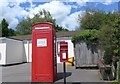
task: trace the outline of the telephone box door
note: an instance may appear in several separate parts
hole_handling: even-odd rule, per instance
[[[33,26],[32,35],[33,35],[32,38],[32,82],[54,82],[55,78],[55,68],[57,68],[53,65],[55,65],[55,58],[54,54],[55,56],[54,49],[54,35],[52,27],[52,25],[48,23],[40,23],[38,24],[37,24]]]

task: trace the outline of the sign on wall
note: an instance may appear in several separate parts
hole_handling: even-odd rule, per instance
[[[47,45],[47,39],[45,38],[41,38],[43,39],[37,39],[37,47],[46,47]]]

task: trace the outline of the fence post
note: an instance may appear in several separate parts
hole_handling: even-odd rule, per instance
[[[117,69],[117,78],[118,84],[120,84],[120,59],[117,64],[118,64]]]

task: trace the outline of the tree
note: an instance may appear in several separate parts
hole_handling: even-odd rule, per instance
[[[103,11],[92,9],[86,9],[86,11],[83,17],[79,17],[81,16],[79,15],[78,21],[81,29],[97,29],[97,30],[101,29],[102,24],[103,25],[110,24],[114,21],[115,18],[119,17],[119,14],[117,12],[111,13],[110,12],[107,14]]]
[[[79,35],[77,35],[72,38],[72,42],[74,43],[80,40],[84,40],[87,44],[97,45],[98,42],[96,41],[98,41],[97,34],[99,31],[95,29],[89,30],[85,29],[87,30],[82,31]]]
[[[58,25],[56,25],[56,32],[63,31],[70,31],[68,29],[64,29],[64,28]]]
[[[50,22],[54,25],[56,25],[56,20],[52,18],[51,14],[50,13],[50,12],[43,10],[41,11],[37,14],[35,14],[33,18],[28,17],[24,20],[18,24],[16,30],[17,30],[17,34],[23,35],[27,34],[31,34],[31,30],[32,26],[33,25],[40,22]],[[68,30],[64,29],[61,27],[57,25],[56,31],[63,31],[61,30],[66,31]]]
[[[120,47],[119,49],[120,43],[120,24],[119,26],[120,22],[120,16],[117,15],[119,14],[114,15],[116,14],[115,13],[108,16],[118,16],[119,17],[115,17],[114,18],[114,19],[110,17],[108,18],[111,18],[109,22],[110,23],[102,26],[100,31],[98,35],[100,36],[98,36],[99,40],[99,46],[101,46],[101,48],[105,50],[105,54],[104,59],[107,61],[104,61],[108,64],[112,63],[109,61],[112,60],[113,55],[114,56],[116,56],[116,58],[120,57]],[[111,60],[108,60],[109,59]]]
[[[24,20],[17,25],[17,27],[16,31],[18,35],[21,34],[19,35],[31,34],[31,28],[33,24],[32,20],[31,19],[27,17],[27,18],[28,19]]]
[[[114,43],[113,41],[114,45],[114,51],[113,51],[115,55],[119,56],[120,58],[120,15],[117,19],[116,17],[115,20],[113,24],[113,30],[114,34],[113,37]]]
[[[113,36],[114,32],[112,30],[112,26],[108,25],[103,25],[100,30],[100,33],[99,31],[97,38],[98,36],[98,39],[99,45],[98,45],[101,50],[105,51],[103,59],[104,59],[104,63],[107,64],[111,64],[112,63],[113,49],[114,44],[113,43]]]
[[[120,57],[120,47],[119,49],[120,43],[120,16],[118,12],[109,13],[101,12],[103,11],[93,10],[86,10],[86,12],[84,16],[81,18],[80,16],[78,19],[80,27],[81,29],[82,27],[83,32],[78,35],[73,37],[73,42],[77,41],[78,40],[83,40],[88,44],[97,44],[97,47],[101,49],[103,51],[105,51],[104,55],[103,59],[104,57],[104,62],[107,64],[111,64],[112,62],[112,58],[116,56],[116,58]],[[95,32],[90,32],[93,31]]]
[[[1,22],[1,29],[0,29],[2,33],[1,37],[2,36],[3,37],[7,37],[15,35],[15,31],[12,29],[10,29],[8,28],[9,24],[8,23],[4,18]]]
[[[9,29],[9,34],[8,32],[9,36],[15,36],[16,35],[16,31],[12,29]]]
[[[80,17],[80,15],[78,20],[80,25],[80,28],[85,29],[99,29],[102,23],[103,25],[105,18],[105,12],[97,10],[92,10],[88,9],[90,10],[86,10],[85,15],[82,17]]]
[[[2,37],[6,37],[9,36],[8,31],[9,33],[8,24],[7,22],[4,18],[1,23],[2,27]]]

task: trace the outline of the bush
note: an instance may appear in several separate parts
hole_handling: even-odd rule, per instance
[[[81,33],[80,34],[75,36],[72,38],[72,42],[74,43],[78,41],[83,40],[88,44],[95,44],[93,45],[97,44],[98,40],[97,42],[97,35],[96,35],[98,31],[99,30],[94,29],[92,30],[85,30]]]
[[[112,55],[110,50],[108,49],[106,49],[104,55],[103,60],[104,58],[104,63],[108,65],[111,65],[112,61],[112,56],[110,55]]]

